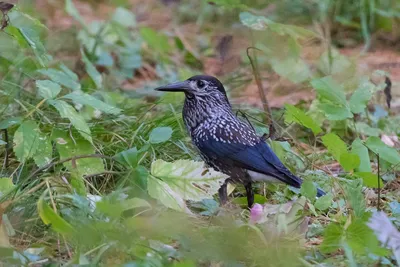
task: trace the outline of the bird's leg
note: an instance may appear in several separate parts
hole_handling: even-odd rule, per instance
[[[220,201],[221,206],[225,205],[228,199],[227,190],[227,186],[229,182],[229,179],[225,180],[224,184],[220,187],[218,191],[219,195]]]
[[[248,208],[251,208],[254,203],[254,193],[252,188],[252,184],[250,180],[249,182],[245,183],[244,186],[246,190],[248,204]]]

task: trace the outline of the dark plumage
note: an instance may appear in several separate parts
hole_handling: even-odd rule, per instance
[[[283,164],[267,144],[256,133],[250,125],[238,119],[233,112],[222,83],[214,77],[204,75],[192,76],[188,80],[156,88],[156,90],[161,91],[184,92],[186,96],[183,109],[183,119],[194,144],[199,150],[204,161],[213,168],[230,176],[221,187],[219,191],[220,201],[224,204],[227,200],[227,183],[230,181],[243,184],[246,189],[249,208],[255,202],[252,187],[252,181],[281,182],[298,188],[301,186],[302,180],[290,172]],[[318,196],[324,195],[323,191],[318,188]]]

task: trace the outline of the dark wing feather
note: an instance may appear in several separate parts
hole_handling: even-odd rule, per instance
[[[293,175],[283,164],[271,149],[264,141],[260,140],[257,144],[253,145],[238,143],[225,143],[211,139],[198,142],[197,145],[201,152],[208,157],[222,162],[227,165],[235,166],[272,176],[285,183],[297,187],[301,186],[301,179]]]

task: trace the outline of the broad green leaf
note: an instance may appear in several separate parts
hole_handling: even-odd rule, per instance
[[[302,125],[307,128],[311,129],[313,131],[314,135],[316,135],[322,131],[322,130],[317,123],[313,121],[313,119],[306,114],[301,110],[292,105],[286,104],[285,107],[286,110],[285,115],[285,121],[286,123],[290,123],[295,122]]]
[[[356,252],[364,255],[368,255],[369,253],[373,253],[379,255],[384,255],[386,254],[385,250],[381,248],[379,242],[372,229],[367,226],[365,221],[361,219],[355,219],[346,230],[346,240],[352,249]]]
[[[329,101],[338,105],[346,105],[346,99],[342,86],[337,83],[333,79],[331,76],[326,76],[326,77],[315,79],[310,82],[313,87],[323,99],[329,100]]]
[[[349,102],[350,108],[353,113],[356,114],[363,112],[365,109],[372,96],[372,92],[370,91],[369,87],[364,84],[359,87],[352,95]]]
[[[78,131],[82,136],[90,142],[92,142],[91,132],[88,125],[87,124],[83,117],[79,114],[77,112],[72,106],[65,102],[61,100],[50,100],[49,103],[57,109],[60,114],[61,117],[69,119],[72,124]]]
[[[314,200],[317,194],[317,189],[313,182],[310,180],[306,180],[302,183],[300,191],[302,195],[306,197],[311,200]]]
[[[360,163],[358,167],[356,167],[356,171],[363,172],[371,172],[371,168],[370,159],[367,147],[363,145],[362,141],[358,138],[354,140],[351,147],[351,152],[358,155],[359,159],[360,159]]]
[[[322,253],[330,253],[334,252],[338,249],[340,248],[342,239],[343,237],[344,230],[342,226],[340,224],[336,223],[330,223],[326,228],[323,235],[324,238],[322,243],[320,247]]]
[[[321,109],[325,114],[327,119],[332,121],[348,119],[353,117],[353,115],[350,110],[347,106],[339,106],[328,103],[321,103],[319,106]]]
[[[331,48],[328,52],[328,50],[322,54],[319,60],[318,65],[318,69],[322,71],[325,75],[338,74],[342,74],[349,75],[349,73],[351,73],[355,72],[356,68],[355,64],[354,63],[350,61],[348,57],[340,53],[337,49]]]
[[[77,82],[79,82],[79,78],[78,75],[71,70],[65,65],[64,64],[60,64],[60,67],[62,71],[74,81]]]
[[[6,194],[12,189],[15,187],[14,183],[13,183],[11,178],[6,177],[2,177],[1,179],[0,177],[0,197],[4,196]]]
[[[76,91],[76,92],[71,93],[63,96],[62,98],[69,99],[71,99],[74,103],[91,106],[92,107],[105,113],[116,115],[120,113],[121,109],[112,106],[88,94]]]
[[[31,28],[19,27],[19,31],[26,41],[31,48],[39,62],[42,67],[48,66],[47,65],[50,60],[50,58],[45,49],[45,48],[41,42],[40,39],[39,35]]]
[[[38,148],[40,135],[40,131],[37,125],[34,121],[24,121],[17,130],[14,135],[14,151],[16,156],[21,163],[32,157],[36,152]]]
[[[57,233],[64,234],[70,234],[74,232],[74,228],[67,222],[62,218],[52,209],[50,207],[44,200],[44,197],[47,192],[47,190],[46,190],[39,199],[37,203],[37,207],[39,215],[43,222],[47,225],[51,225],[51,226]]]
[[[326,146],[328,150],[333,156],[336,160],[340,161],[340,159],[341,155],[347,153],[347,147],[345,143],[340,138],[340,137],[333,133],[330,133],[323,136],[322,137],[322,141],[325,146]]]
[[[136,16],[130,11],[124,8],[120,7],[118,7],[115,11],[113,15],[112,20],[116,22],[122,26],[127,27],[132,27],[136,26]]]
[[[75,90],[79,90],[81,89],[81,85],[75,80],[71,78],[70,74],[56,69],[49,68],[47,69],[43,69],[39,70],[40,73],[47,76],[53,81],[70,89]]]
[[[331,206],[332,202],[333,199],[331,194],[326,194],[326,195],[319,197],[314,204],[315,208],[319,210],[324,211],[328,209]]]
[[[150,28],[144,27],[143,26],[140,30],[141,35],[144,40],[153,51],[156,52],[161,53],[159,54],[169,53],[171,49],[171,47],[168,41],[168,37],[165,35],[154,30]]]
[[[382,130],[378,128],[374,128],[367,124],[367,123],[361,121],[357,121],[359,122],[356,122],[354,130],[355,131],[361,134],[368,136],[380,136],[382,132]]]
[[[103,80],[101,75],[97,70],[90,60],[87,57],[83,50],[81,50],[82,57],[82,61],[84,62],[86,69],[86,71],[95,84],[97,88],[97,89],[101,89],[102,87]]]
[[[343,88],[337,83],[333,80],[331,76],[315,79],[311,81],[311,84],[317,92],[321,102],[320,106],[326,115],[329,120],[342,120],[348,118],[352,118],[353,116],[347,103]]]
[[[149,176],[147,181],[148,185],[148,192],[151,197],[158,199],[161,203],[167,207],[178,211],[182,211],[190,214],[191,212],[187,207],[185,202],[182,196],[173,190],[171,188],[168,184],[152,176]]]
[[[13,118],[9,118],[1,121],[0,124],[0,129],[7,129],[11,126],[15,125],[16,124],[20,124],[23,120],[23,118],[21,117],[11,117]]]
[[[271,66],[276,73],[294,83],[301,83],[309,79],[311,75],[310,69],[306,62],[299,57],[287,57],[283,59],[279,57],[274,57],[272,52],[272,56],[268,56],[268,60]]]
[[[339,162],[345,171],[351,171],[358,167],[360,164],[360,159],[357,154],[349,153],[348,154],[347,152],[340,155],[340,159]]]
[[[60,160],[70,158],[76,156],[91,155],[96,153],[94,148],[92,144],[86,140],[79,136],[75,137],[73,141],[67,131],[60,130],[54,128],[51,139],[56,143],[56,148],[60,156]],[[81,176],[104,172],[104,167],[102,158],[89,157],[75,160],[77,170],[79,175]],[[72,161],[64,162],[64,166],[69,170],[72,171],[73,169]]]
[[[173,130],[169,127],[157,127],[151,131],[149,138],[149,142],[153,144],[155,144],[162,143],[167,141],[171,138]]]
[[[363,186],[362,182],[358,179],[356,180],[350,180],[345,184],[343,186],[347,200],[353,210],[356,217],[361,218],[365,213],[366,204],[365,201],[364,196],[362,192],[362,186]]]
[[[49,80],[37,80],[36,82],[36,86],[38,90],[40,96],[45,99],[52,99],[54,98],[60,93],[61,89],[60,85],[56,83]]]
[[[203,162],[197,162],[189,160],[180,160],[173,162],[166,162],[162,160],[155,160],[151,166],[151,175],[160,179],[168,185],[171,190],[181,197],[186,200],[200,201],[206,198],[211,198],[216,193],[217,193],[221,183],[228,178],[225,174],[218,172],[213,169],[206,169]],[[148,186],[150,191],[150,183]]]
[[[248,12],[240,12],[240,19],[242,24],[254,30],[264,30],[269,29],[278,34],[283,35],[287,35],[295,39],[314,36],[314,33],[304,28],[292,25],[277,23],[263,16],[254,15]]]
[[[45,135],[41,134],[38,141],[38,146],[36,152],[33,156],[33,158],[35,162],[38,167],[42,167],[51,162],[52,158],[52,146],[49,138]]]
[[[137,167],[139,157],[145,152],[149,149],[149,145],[145,145],[139,150],[135,147],[129,149],[121,152],[115,155],[114,158],[121,163],[127,167],[129,167],[133,169]]]
[[[376,154],[382,159],[394,165],[400,163],[400,156],[397,150],[394,148],[388,146],[377,137],[373,136],[370,136],[366,141],[366,146],[372,151]]]
[[[371,188],[378,188],[378,175],[371,172],[356,172],[353,174],[357,177],[362,178],[363,182],[364,185]],[[382,189],[383,183],[382,178],[380,181],[380,186]]]

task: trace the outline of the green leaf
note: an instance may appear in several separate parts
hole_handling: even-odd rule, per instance
[[[320,107],[324,112],[329,120],[342,120],[348,118],[352,118],[353,116],[347,103],[343,88],[333,80],[331,76],[326,77],[312,80],[311,84],[315,90],[316,90],[321,101]]]
[[[310,82],[313,87],[323,99],[329,100],[331,102],[340,105],[346,105],[346,99],[342,86],[337,83],[333,79],[331,76],[326,76],[326,77],[315,79]]]
[[[286,104],[285,105],[285,110],[286,108],[285,117],[285,121],[286,123],[290,123],[295,122],[303,126],[312,130],[314,134],[315,135],[316,135],[322,131],[322,130],[316,122],[310,117],[301,110],[292,105]]]
[[[354,175],[359,178],[362,178],[363,182],[364,185],[371,188],[378,188],[378,175],[371,172],[355,172]],[[383,182],[381,178],[380,183],[380,187],[382,187],[383,186]]]
[[[357,122],[356,123],[354,131],[359,132],[359,133],[368,136],[375,136],[379,137],[381,135],[382,131],[382,130],[378,128],[374,128],[369,125],[368,124],[364,122],[359,121]]]
[[[354,214],[357,218],[361,218],[365,213],[366,204],[362,190],[363,185],[359,179],[355,180],[348,180],[346,184],[343,186],[347,200],[354,212]]]
[[[90,142],[92,142],[91,132],[88,125],[87,124],[83,117],[76,112],[76,111],[72,106],[65,102],[61,100],[50,100],[49,103],[57,109],[60,114],[60,117],[69,119],[72,124],[78,131],[82,136]]]
[[[362,141],[358,138],[356,138],[353,142],[351,148],[351,152],[358,155],[359,159],[360,159],[360,163],[358,167],[356,167],[356,171],[363,172],[371,172],[371,168],[370,159],[367,147],[363,145]]]
[[[360,164],[360,159],[357,154],[349,153],[346,152],[346,153],[340,155],[340,160],[339,162],[345,171],[351,171],[358,167]]]
[[[302,195],[306,197],[311,200],[314,200],[317,194],[317,189],[313,182],[310,180],[306,180],[302,183],[300,191]]]
[[[38,143],[38,147],[35,154],[34,153],[33,158],[35,162],[38,167],[42,167],[51,162],[52,158],[52,146],[49,138],[48,137],[41,134],[39,137]]]
[[[314,205],[316,209],[323,211],[327,210],[331,205],[333,199],[331,194],[326,194],[326,195],[319,197],[316,201]]]
[[[39,62],[42,67],[48,66],[47,65],[50,60],[50,58],[45,49],[45,48],[41,42],[40,39],[39,35],[31,28],[20,27],[18,29],[21,34],[25,39],[28,44],[31,48]]]
[[[79,136],[75,137],[73,141],[72,139],[67,131],[56,129],[54,129],[52,135],[51,139],[56,143],[56,148],[60,156],[60,160],[70,158],[75,156],[90,155],[95,154],[96,152],[92,144],[86,140]],[[104,167],[102,158],[89,157],[75,160],[76,169],[78,170],[78,174],[81,176],[104,172]],[[64,166],[69,170],[72,171],[73,169],[72,161],[64,162]]]
[[[61,89],[60,85],[56,83],[49,80],[37,80],[36,82],[36,86],[38,89],[39,94],[42,98],[47,99],[52,99],[54,98],[60,93]]]
[[[340,139],[340,137],[333,133],[330,133],[323,136],[322,135],[322,140],[323,144],[327,147],[328,150],[333,156],[336,160],[340,161],[340,159],[341,155],[347,153],[347,147],[345,143]]]
[[[197,162],[189,160],[180,160],[173,162],[166,162],[162,160],[155,160],[151,166],[151,175],[160,179],[168,185],[171,190],[181,197],[186,200],[200,201],[206,198],[211,198],[216,193],[217,193],[221,183],[228,178],[225,174],[218,172],[213,169],[206,169],[203,162]],[[150,191],[150,183],[148,186]]]
[[[36,152],[38,148],[39,143],[40,131],[37,125],[34,121],[28,121],[23,122],[20,126],[16,131],[14,135],[14,144],[15,142],[14,151],[16,156],[21,163],[32,157]]]
[[[363,219],[355,219],[346,230],[346,240],[351,248],[356,252],[364,255],[368,255],[370,253],[374,253],[379,255],[382,251],[379,242],[372,229],[368,227]]]
[[[73,90],[79,90],[81,89],[81,85],[76,80],[72,79],[69,73],[66,73],[62,71],[50,68],[46,69],[43,69],[39,70],[40,73],[47,76],[53,81],[61,85]]]
[[[120,113],[121,109],[117,108],[106,103],[88,94],[76,91],[76,92],[71,93],[63,96],[62,98],[69,99],[76,103],[90,106],[96,109],[105,113],[110,114],[116,115]]]
[[[171,188],[168,184],[152,176],[149,176],[147,181],[148,185],[148,192],[151,197],[158,199],[160,203],[167,207],[178,211],[182,211],[188,213],[192,213],[187,207],[183,197],[173,190]]]
[[[322,253],[330,253],[334,252],[340,248],[344,230],[342,226],[342,225],[335,223],[330,223],[326,228],[323,235],[324,238],[322,243],[320,247]]]
[[[153,144],[155,144],[162,143],[167,141],[171,138],[173,130],[169,127],[157,127],[151,131],[149,138],[149,142]]]
[[[47,225],[51,225],[54,230],[58,233],[63,234],[70,234],[74,232],[74,228],[67,222],[62,218],[52,209],[50,207],[44,200],[44,196],[47,192],[47,190],[46,190],[39,199],[37,203],[37,207],[39,215],[43,222]]]
[[[140,28],[140,33],[145,42],[147,43],[151,50],[152,50],[161,54],[169,53],[171,49],[171,47],[168,41],[168,37],[165,35],[154,30],[150,28],[144,27]]]
[[[95,84],[97,88],[97,89],[101,89],[102,87],[103,80],[101,75],[97,70],[90,60],[87,57],[83,50],[81,50],[82,57],[82,61],[84,62],[86,69],[86,71]]]
[[[321,103],[319,106],[324,113],[325,113],[327,119],[333,121],[339,120],[343,120],[348,118],[352,118],[354,116],[353,115],[350,110],[347,106],[338,106],[327,103]]]
[[[113,15],[112,20],[117,23],[124,27],[132,27],[136,26],[136,16],[130,11],[124,8],[120,7],[118,7],[115,11]]]
[[[149,146],[150,145],[145,145],[139,150],[135,147],[129,149],[121,152],[115,155],[114,158],[119,162],[127,167],[134,169],[138,166],[138,160],[141,155],[142,154],[148,150]]]
[[[373,136],[370,136],[366,141],[366,146],[372,151],[376,154],[382,159],[394,165],[400,163],[400,156],[397,150],[394,148],[388,146],[377,137]]]
[[[315,35],[313,32],[301,27],[290,25],[285,24],[277,23],[263,16],[257,16],[252,14],[248,12],[240,12],[240,19],[242,24],[254,30],[264,30],[269,29],[276,33],[280,35],[287,35],[295,39],[310,37]]]
[[[18,124],[20,124],[23,120],[23,118],[21,117],[11,117],[13,118],[9,118],[1,121],[0,124],[0,129],[7,129],[11,126]]]
[[[353,93],[351,97],[349,102],[351,111],[355,114],[363,112],[365,109],[372,96],[372,92],[367,85],[363,84]]]
[[[13,183],[11,178],[6,177],[2,177],[1,179],[0,177],[0,197],[3,197],[5,195],[15,187],[14,183]]]

